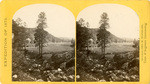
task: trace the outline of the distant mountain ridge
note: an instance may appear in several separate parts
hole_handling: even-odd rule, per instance
[[[109,40],[112,42],[132,42],[133,40],[134,39],[121,38],[118,37],[114,35],[108,31],[107,32],[109,35]],[[97,36],[99,28],[88,28],[89,33],[92,35],[92,39],[96,41],[97,40]]]
[[[46,40],[48,42],[67,42],[71,41],[71,40],[63,38],[56,37],[49,33],[50,32],[44,31],[47,33]],[[29,39],[30,37],[32,44],[34,41],[34,36],[36,28],[25,28],[26,30],[29,34]]]

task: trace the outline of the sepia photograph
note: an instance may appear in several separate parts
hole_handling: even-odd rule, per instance
[[[90,6],[82,10],[79,14],[76,21],[76,44],[76,57],[77,61],[76,63],[77,71],[76,76],[77,82],[138,82],[139,80],[139,18],[135,11],[134,11],[130,8],[129,7],[117,4],[99,4],[91,6]]]
[[[28,81],[33,82],[31,81],[58,82],[74,82],[75,80],[75,18],[73,14],[67,9],[61,6],[56,5],[52,4],[36,4],[32,5],[26,6],[18,10],[15,14],[12,20],[12,81]]]

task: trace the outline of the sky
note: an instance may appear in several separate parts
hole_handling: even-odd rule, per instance
[[[130,8],[122,5],[116,4],[96,4],[98,5],[94,5],[86,8],[80,12],[77,18],[77,22],[80,18],[82,18],[87,22],[89,22],[90,26],[90,28],[99,28],[100,25],[99,22],[101,19],[100,17],[104,11],[105,12],[108,14],[110,28],[107,30],[109,31],[113,34],[118,37],[123,38],[138,39],[139,37],[139,18],[135,11],[134,11]]]
[[[74,38],[75,38],[75,18],[73,14],[67,9],[63,7],[57,5],[49,4],[33,4],[35,5],[30,5],[22,8],[18,10],[15,14],[13,18],[14,20],[18,18],[21,18],[22,21],[27,23],[27,27],[30,28],[36,28],[37,26],[37,22],[36,24],[38,17],[39,13],[41,12],[45,12],[47,19],[47,23],[48,27],[45,30],[49,32],[51,34],[57,37]]]

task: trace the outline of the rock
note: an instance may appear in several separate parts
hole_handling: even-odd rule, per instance
[[[128,70],[128,64],[130,63],[127,62],[123,64],[121,68],[125,70]]]
[[[80,75],[76,75],[76,78],[79,79],[80,77]]]
[[[109,73],[109,71],[106,71],[107,76]]]
[[[135,75],[133,75],[129,78],[131,78],[131,80],[136,80],[137,76]]]
[[[127,73],[123,71],[122,73],[123,75],[127,75]]]
[[[50,73],[48,74],[49,76],[50,81],[52,81],[57,78],[53,75],[55,74]]]
[[[34,68],[38,68],[38,64],[33,64],[32,67]]]
[[[99,66],[102,68],[105,66],[103,65]]]
[[[60,73],[62,71],[59,67],[58,70]]]
[[[105,82],[107,81],[103,79],[98,82]]]
[[[48,73],[51,71],[49,70],[45,71]]]
[[[95,67],[96,68],[100,68],[102,66],[100,64],[96,64]]]
[[[91,71],[94,71],[94,69],[91,69]]]
[[[75,78],[71,75],[68,77],[71,79]]]
[[[38,79],[37,82],[43,82],[43,80],[42,79]]]
[[[14,76],[13,74],[13,78],[15,78],[15,79],[19,77],[15,74]]]
[[[66,62],[65,62],[61,64],[60,67],[61,69],[65,69],[66,67]]]
[[[62,76],[63,79],[67,81],[68,79],[66,76]]]
[[[112,73],[112,71],[109,71],[109,73]]]
[[[52,72],[53,74],[58,73],[58,70],[52,70]]]
[[[46,62],[45,69],[50,69],[50,65],[51,64],[47,63]]]
[[[31,67],[30,69],[29,67],[29,71],[32,71]]]
[[[127,76],[125,76],[125,79],[129,81],[131,79]]]
[[[128,68],[137,67],[139,68],[139,58],[134,58],[136,59],[131,60],[128,65],[130,67]]]

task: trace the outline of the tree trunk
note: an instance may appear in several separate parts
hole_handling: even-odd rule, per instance
[[[41,58],[41,43],[39,43],[39,58]]]
[[[23,46],[25,47],[24,52],[24,56],[26,56],[27,52],[26,48],[26,44]]]
[[[101,59],[105,58],[105,43],[104,41],[101,47],[103,47],[101,49],[102,55]]]
[[[89,44],[87,42],[87,57],[89,57]]]
[[[43,45],[41,45],[41,59],[42,57],[43,49]]]

